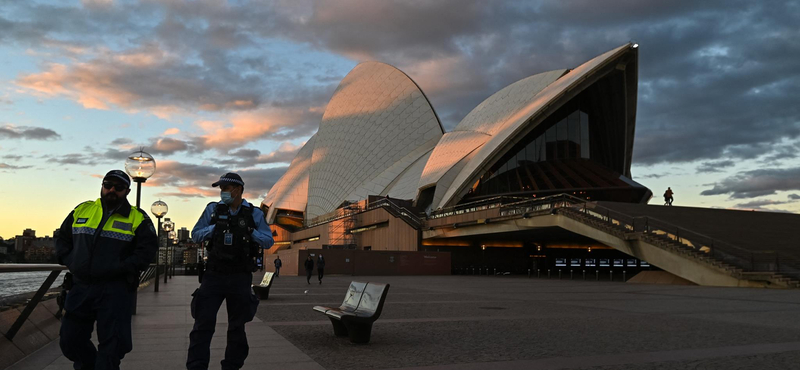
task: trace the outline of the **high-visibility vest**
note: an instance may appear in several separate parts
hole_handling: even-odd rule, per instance
[[[131,206],[130,211],[126,217],[115,211],[101,226],[103,215],[103,209],[101,200],[84,202],[76,207],[73,212],[72,233],[73,249],[66,263],[72,273],[81,278],[114,278],[124,276],[120,263],[123,258],[133,253],[134,246],[132,242],[138,228],[147,217],[134,206]]]
[[[131,210],[126,218],[116,212],[112,214],[102,227],[99,237],[129,242],[133,239],[136,230],[145,218],[143,214],[134,206],[131,206]],[[78,234],[84,234],[94,236],[96,231],[100,225],[103,215],[103,211],[101,200],[97,199],[96,201],[85,202],[76,207],[73,213],[73,223],[72,227],[73,237]]]

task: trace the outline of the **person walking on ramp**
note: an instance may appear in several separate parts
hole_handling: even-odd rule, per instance
[[[665,205],[671,206],[673,202],[673,194],[674,194],[670,187],[668,187],[664,194],[665,201]]]

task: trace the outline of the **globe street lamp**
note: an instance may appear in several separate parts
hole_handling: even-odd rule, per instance
[[[161,221],[162,217],[166,215],[168,211],[168,207],[166,203],[160,200],[158,200],[151,205],[151,212],[158,220],[158,238],[159,252],[160,250],[161,242],[161,238],[162,222]],[[157,256],[156,261],[156,274],[154,290],[155,292],[159,292],[159,259]]]
[[[149,154],[143,151],[143,147],[140,150],[129,155],[125,163],[125,169],[128,174],[137,184],[136,207],[139,208],[140,204],[141,184],[144,182],[154,174],[156,169],[156,163],[153,157]]]
[[[125,169],[127,173],[137,184],[136,207],[140,210],[141,184],[154,174],[156,167],[155,161],[151,155],[143,151],[143,147],[137,152],[130,154],[125,162]],[[133,299],[131,300],[132,308],[132,314],[136,314],[138,291],[133,293]]]
[[[174,223],[170,220],[168,218],[164,221],[163,225],[163,229],[167,234],[166,244],[165,246],[164,255],[165,259],[164,260],[165,266],[167,266],[168,259],[167,258],[167,251],[170,244],[169,237],[170,233],[174,230]],[[167,272],[165,269],[164,282],[165,283],[167,283]]]
[[[174,254],[174,250],[177,238],[177,232],[173,229],[169,234],[169,250],[170,272],[170,279],[174,276],[175,262]]]

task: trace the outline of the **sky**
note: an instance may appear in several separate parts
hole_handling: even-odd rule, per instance
[[[473,108],[496,91],[520,79],[549,70],[574,67],[629,40],[640,44],[638,105],[632,177],[654,191],[653,205],[669,185],[675,193],[675,205],[800,213],[800,27],[800,1],[657,1],[631,0],[509,1],[462,0],[220,1],[148,0],[0,1],[0,165],[0,237],[10,238],[31,227],[39,236],[50,235],[78,203],[98,198],[102,175],[112,169],[123,169],[125,157],[142,147],[156,159],[157,173],[143,184],[141,205],[146,211],[159,198],[169,204],[168,216],[180,227],[192,228],[207,203],[219,199],[219,191],[209,185],[227,171],[237,171],[245,179],[245,198],[258,205],[306,140],[316,131],[327,104],[340,80],[361,61],[382,61],[405,71],[425,92],[446,130],[451,130]],[[135,188],[128,199],[135,203]]]

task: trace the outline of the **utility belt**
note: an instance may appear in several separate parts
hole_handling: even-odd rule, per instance
[[[214,263],[209,261],[206,265],[205,270],[223,274],[249,273],[253,273],[253,268],[249,266],[241,264],[237,265],[230,265],[226,264]]]

